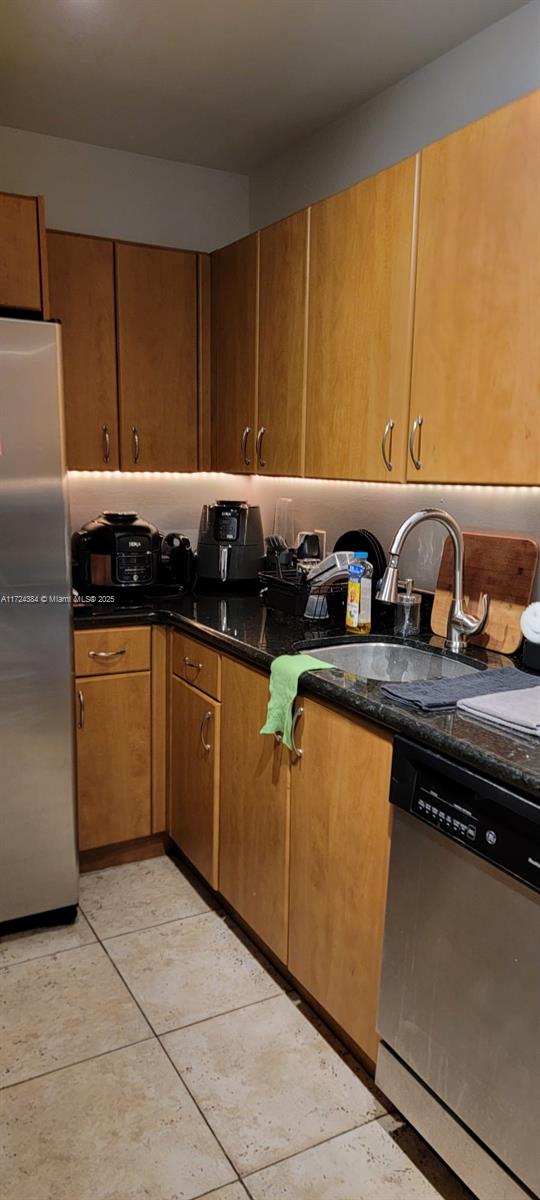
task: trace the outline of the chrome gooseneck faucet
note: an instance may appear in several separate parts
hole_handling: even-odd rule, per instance
[[[414,513],[405,520],[395,534],[389,553],[388,565],[381,580],[376,598],[387,603],[396,603],[398,596],[398,570],[400,555],[409,533],[422,522],[433,520],[438,522],[446,528],[452,540],[454,551],[454,577],[452,601],[448,617],[447,634],[447,643],[450,649],[456,653],[465,650],[467,643],[467,638],[482,631],[487,619],[489,608],[489,594],[483,593],[481,599],[481,614],[478,618],[464,611],[463,604],[463,568],[464,550],[463,535],[457,522],[447,511],[435,509],[426,509]]]

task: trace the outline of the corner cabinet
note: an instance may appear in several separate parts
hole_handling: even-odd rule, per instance
[[[305,376],[307,341],[307,309],[309,210],[305,210],[260,231],[260,244],[258,397],[257,434],[255,443],[256,471],[261,474],[300,476],[303,472],[305,425]]]
[[[397,482],[404,481],[408,412],[414,276],[415,202],[417,187],[417,158],[411,158],[311,208],[311,217],[305,474],[313,477]]]
[[[256,469],[256,453],[258,322],[259,234],[254,234],[213,253],[211,257],[211,345],[212,367],[212,469],[226,472],[253,473]]]
[[[392,749],[392,737],[376,728],[308,698],[301,698],[302,715],[294,735],[302,753],[292,767],[291,792],[290,900],[288,969],[373,1062],[377,1058],[376,1022],[391,829],[389,795]]]
[[[172,640],[171,717],[169,819],[169,832],[175,843],[210,885],[217,889],[218,880],[219,797],[221,660],[216,652],[175,631]]]
[[[118,242],[115,248],[121,467],[130,471],[193,471],[197,469],[197,255],[191,252]]]
[[[114,243],[110,240],[48,230],[47,236],[51,314],[62,323],[62,342],[67,462],[70,469],[79,470],[119,469],[119,451],[116,355],[115,310]]]
[[[268,676],[227,658],[222,659],[222,713],[221,717],[219,890],[240,916],[283,962],[287,961],[290,769],[288,751],[272,737],[259,735],[266,716],[268,697]]]
[[[538,484],[540,480],[540,339],[537,332],[540,307],[540,251],[539,228],[540,174],[540,92],[533,93],[452,134],[422,152],[414,345],[411,396],[411,450],[406,477],[411,481],[490,484]]]

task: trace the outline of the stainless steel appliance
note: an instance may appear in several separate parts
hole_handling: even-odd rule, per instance
[[[120,513],[105,511],[99,517],[83,526],[72,538],[73,574],[74,584],[79,592],[97,591],[121,597],[124,593],[154,585],[158,580],[162,538],[157,528],[133,512]]]
[[[540,1193],[540,805],[412,743],[396,737],[392,772],[391,801],[395,805],[379,1013],[380,1048],[375,1079],[386,1095],[481,1200],[520,1200]]]
[[[263,563],[264,553],[264,541],[260,508],[241,501],[217,501],[213,504],[203,506],[198,537],[197,568],[198,577],[203,580],[213,580],[222,584],[250,582],[256,580]]]
[[[75,820],[70,562],[63,444],[60,327],[53,323],[0,319],[0,916],[0,923],[77,905],[78,873]]]

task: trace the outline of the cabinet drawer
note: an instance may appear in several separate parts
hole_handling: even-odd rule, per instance
[[[110,674],[149,670],[151,663],[150,628],[119,627],[106,629],[75,631],[74,639],[75,657],[75,672],[77,676]]]
[[[173,673],[207,694],[218,700],[221,698],[221,662],[219,654],[205,645],[182,634],[175,632],[173,636],[173,652],[172,657]]]

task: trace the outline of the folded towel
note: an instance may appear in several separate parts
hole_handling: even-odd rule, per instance
[[[456,708],[465,714],[496,725],[506,730],[540,737],[540,685],[527,689],[513,690],[481,697],[459,700]]]
[[[477,696],[497,693],[505,691],[526,689],[538,686],[538,678],[512,667],[498,669],[476,670],[472,673],[448,679],[402,683],[388,683],[381,686],[382,692],[393,700],[427,712],[440,712],[452,710],[459,700]]]
[[[285,747],[292,750],[291,730],[293,705],[296,698],[300,676],[307,671],[326,669],[331,669],[333,665],[303,654],[278,656],[272,663],[271,668],[269,701],[266,721],[261,730],[261,734],[279,734]]]

